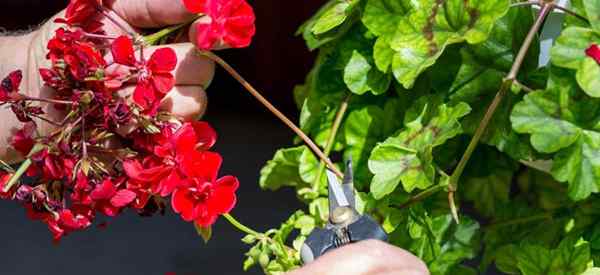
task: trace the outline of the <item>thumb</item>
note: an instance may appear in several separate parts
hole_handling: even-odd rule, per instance
[[[193,19],[195,15],[187,11],[183,3],[183,0],[105,0],[104,3],[109,9],[111,9],[128,23],[134,27],[145,28],[161,27],[171,25],[187,22]]]
[[[288,274],[289,275],[332,275],[336,274],[355,275],[390,275],[394,274],[413,275],[428,275],[429,273],[426,266],[420,259],[406,251],[383,242],[375,240],[369,240],[348,245],[327,253],[315,261],[304,267]]]

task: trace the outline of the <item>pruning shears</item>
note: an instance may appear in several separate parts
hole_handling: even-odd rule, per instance
[[[307,238],[301,250],[301,257],[305,265],[326,253],[334,249],[348,244],[370,239],[375,239],[387,241],[388,237],[384,230],[374,219],[367,215],[362,215],[355,209],[355,197],[353,179],[352,162],[348,161],[342,184],[340,183],[335,173],[327,169],[329,208],[329,220],[327,224],[324,228],[315,228]]]

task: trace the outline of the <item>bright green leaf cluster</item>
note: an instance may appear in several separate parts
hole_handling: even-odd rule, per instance
[[[318,51],[316,61],[304,84],[295,88],[294,97],[300,111],[300,127],[338,164],[353,159],[358,210],[374,218],[389,234],[391,243],[414,253],[427,263],[432,274],[484,274],[492,268],[507,274],[598,274],[600,263],[600,147],[600,65],[585,52],[593,44],[600,44],[600,2],[596,0],[573,0],[571,9],[581,17],[567,15],[562,31],[551,51],[551,65],[538,68],[539,40],[535,36],[513,81],[506,78],[538,13],[529,6],[510,7],[509,0],[330,0],[299,29],[309,49]],[[269,240],[251,237],[246,241],[256,245],[249,254],[248,265],[259,264],[269,273],[292,269],[299,264],[297,257],[287,258],[272,244],[291,245],[296,252],[312,229],[326,224],[328,212],[325,167],[305,145],[279,150],[261,171],[260,186],[265,189],[292,188],[307,206],[306,214],[297,213]],[[451,176],[501,86],[506,92],[456,186],[455,203],[459,210],[460,225],[453,222],[448,199]],[[287,240],[291,229],[300,233],[294,241]]]

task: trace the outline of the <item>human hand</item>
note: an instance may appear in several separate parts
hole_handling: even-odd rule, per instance
[[[331,275],[335,274],[354,275],[389,275],[393,274],[408,275],[428,275],[429,272],[426,266],[420,259],[406,251],[377,240],[369,240],[348,245],[328,253],[319,258],[315,261],[302,268],[289,273],[287,275]]]
[[[189,43],[188,37],[183,37],[178,44],[165,45],[158,47],[150,47],[143,52],[148,59],[157,48],[171,47],[177,54],[178,63],[174,71],[176,85],[161,102],[161,110],[170,112],[177,117],[185,121],[196,119],[205,112],[207,101],[206,94],[204,90],[212,80],[214,73],[214,63],[206,58],[196,54],[193,44]],[[166,26],[188,22],[194,19],[195,15],[187,11],[182,0],[105,0],[104,4],[111,19],[116,20],[117,24],[99,12],[94,15],[96,19],[104,24],[103,29],[107,36],[117,36],[129,33],[139,34],[143,28],[161,28]],[[46,45],[56,32],[63,24],[53,23],[56,18],[64,17],[64,11],[49,20],[37,30],[32,33],[16,39],[19,43],[0,42],[3,52],[18,56],[26,61],[12,60],[8,63],[15,63],[16,67],[9,70],[23,69],[24,75],[22,91],[34,97],[50,97],[53,93],[51,88],[44,86],[38,70],[51,67],[50,61],[46,59]],[[20,124],[8,110],[1,110],[7,113],[5,117],[12,118],[7,121],[3,121],[0,126],[3,130],[0,134],[0,155],[7,160],[16,159],[18,155],[8,149],[8,138]],[[48,117],[59,122],[64,114],[48,106],[46,110]],[[129,83],[119,93],[126,95],[131,94],[135,87],[135,83]],[[42,122],[40,128],[43,133],[51,126]],[[19,55],[15,53],[22,51],[23,47],[28,48],[27,54]]]

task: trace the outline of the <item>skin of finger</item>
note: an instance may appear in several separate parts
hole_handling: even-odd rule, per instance
[[[213,61],[205,57],[198,54],[193,44],[189,43],[180,43],[163,46],[152,46],[144,50],[144,55],[146,60],[149,60],[153,53],[160,48],[168,47],[174,50],[177,56],[178,62],[175,68],[174,73],[176,85],[197,85],[207,88],[213,78],[215,71],[215,65]],[[116,64],[108,68],[108,73],[119,72],[123,72],[126,66]],[[109,61],[113,56],[108,56]]]
[[[426,266],[420,259],[408,252],[399,248],[377,240],[369,240],[348,245],[330,252],[319,258],[315,261],[300,269],[288,273],[288,275],[332,275],[336,274],[355,275],[390,275],[394,274],[411,275],[430,275]]]
[[[187,22],[192,19],[195,15],[187,11],[183,3],[183,0],[109,0],[104,3],[109,9],[114,10],[117,14],[134,27],[144,28],[161,27]]]

